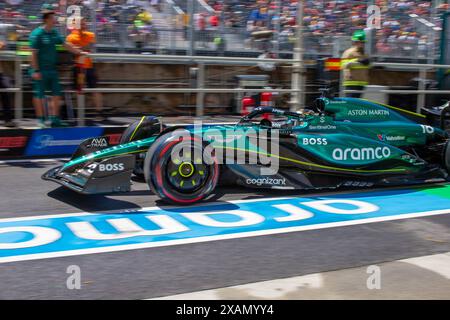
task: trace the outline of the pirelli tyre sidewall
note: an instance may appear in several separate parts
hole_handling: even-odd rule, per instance
[[[148,151],[145,158],[144,171],[146,180],[151,190],[159,197],[166,202],[180,205],[187,205],[196,203],[204,199],[211,194],[217,185],[219,174],[219,166],[214,151],[211,146],[200,138],[192,135],[184,136],[182,139],[179,134],[172,132],[164,135],[157,139]],[[185,148],[193,151],[189,154],[195,155],[194,150],[201,153],[201,159],[192,159],[191,164],[190,161],[185,161],[175,164],[172,158],[172,151],[180,149],[178,148]],[[176,165],[180,166],[186,162],[186,167],[191,168],[194,173],[191,180],[188,178],[180,178],[181,173],[179,167],[177,172]],[[181,179],[180,186],[172,181],[177,178]],[[181,182],[190,188],[181,187]],[[199,172],[203,175],[200,177]]]

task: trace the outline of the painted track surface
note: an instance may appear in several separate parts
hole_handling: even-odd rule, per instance
[[[102,253],[0,264],[0,299],[43,299],[47,298],[62,299],[78,298],[123,299],[140,299],[165,296],[215,288],[342,269],[450,251],[450,218],[446,214],[434,216],[324,229],[200,243],[107,253]],[[0,166],[0,187],[1,219],[82,212],[122,211],[162,205],[143,183],[135,183],[133,192],[114,196],[82,196],[40,180],[40,175],[56,163],[17,163]],[[271,197],[286,197],[286,192],[262,192],[236,188],[225,188],[213,201],[224,201],[256,199]],[[66,271],[69,265],[79,265],[82,271],[82,290],[67,290],[66,283],[68,275]],[[398,196],[398,204],[402,205],[402,197]],[[420,203],[416,204],[420,211]]]

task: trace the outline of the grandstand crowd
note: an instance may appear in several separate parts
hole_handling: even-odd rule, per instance
[[[406,54],[412,50],[425,52],[430,40],[430,32],[419,27],[416,21],[411,18],[412,13],[439,26],[440,14],[450,10],[448,0],[435,1],[383,0],[364,1],[348,0],[327,1],[319,0],[305,0],[304,9],[304,23],[307,41],[313,39],[320,45],[327,37],[350,36],[354,31],[365,27],[367,19],[367,6],[371,3],[378,5],[381,9],[382,14],[381,29],[377,30],[375,47],[378,53],[385,54],[397,53]],[[279,40],[281,50],[291,50],[294,40],[297,0],[204,0],[210,9],[196,14],[195,25],[198,30],[218,29],[221,24],[228,34],[234,33],[249,40],[256,31],[274,30],[274,39]],[[119,43],[121,37],[138,39],[143,33],[148,38],[158,42],[159,38],[151,35],[157,33],[153,24],[152,13],[159,12],[162,4],[174,3],[184,12],[174,11],[166,11],[180,21],[176,15],[185,15],[181,28],[188,28],[187,0],[175,0],[171,2],[164,0],[97,0],[95,9],[96,31],[100,44],[109,43]],[[39,9],[43,3],[53,3],[61,17],[68,15],[64,11],[71,5],[83,6],[83,14],[92,19],[93,0],[7,0],[0,2],[0,16],[2,24],[12,24],[16,27],[8,35],[10,42],[25,37],[40,21]]]

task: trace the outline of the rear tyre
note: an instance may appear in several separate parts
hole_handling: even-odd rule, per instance
[[[445,151],[444,161],[445,167],[446,168],[449,175],[450,175],[450,139],[447,143]]]
[[[130,142],[139,140],[147,138],[160,133],[164,127],[156,117],[150,116],[143,116],[140,120],[136,121],[129,125],[122,135],[120,140],[120,144],[125,144]],[[145,154],[138,154],[136,157],[136,164],[132,174],[144,180],[144,162]]]
[[[145,158],[144,168],[146,180],[151,190],[159,197],[166,202],[179,205],[187,205],[196,203],[208,197],[218,184],[219,168],[217,159],[213,148],[198,137],[187,135],[182,138],[175,131],[164,135],[157,140],[149,150]]]

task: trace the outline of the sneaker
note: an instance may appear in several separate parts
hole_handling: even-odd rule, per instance
[[[68,123],[62,122],[60,118],[56,116],[50,116],[50,125],[52,128],[63,127],[67,127],[70,125],[66,124]]]

